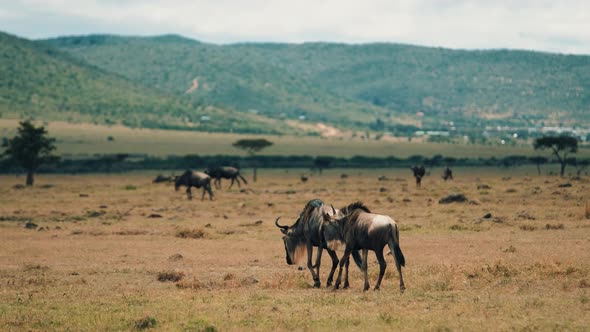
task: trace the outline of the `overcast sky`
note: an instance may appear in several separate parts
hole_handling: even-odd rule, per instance
[[[292,42],[323,41],[353,43],[376,42],[396,42],[430,46],[475,49],[501,48],[524,49],[565,53],[590,54],[590,0],[503,0],[497,1],[469,0],[242,0],[36,0],[0,0],[0,30],[28,38],[39,38],[97,33],[132,35],[179,34],[206,42],[227,43],[250,41]]]

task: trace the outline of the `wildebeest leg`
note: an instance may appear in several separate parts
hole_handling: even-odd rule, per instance
[[[236,176],[232,179],[236,179],[235,180],[237,183],[239,188],[241,188],[240,182],[237,176]]]
[[[204,187],[204,189],[202,199],[203,200],[205,193],[205,189],[209,194],[210,200],[213,200],[213,195],[212,190],[210,184],[211,183],[207,183]]]
[[[338,276],[335,283],[334,288],[337,289],[339,288],[341,282],[342,272],[343,267],[348,260],[350,255],[351,251],[352,250],[347,247],[346,247],[345,251],[340,261],[339,268]]]
[[[206,191],[206,186],[203,187],[202,197],[201,201],[205,200],[204,199],[204,198]]]
[[[380,269],[378,280],[376,285],[375,286],[374,290],[378,290],[380,289],[380,285],[386,269],[387,265],[383,255],[383,249],[375,251],[375,254],[378,260]]]
[[[231,189],[232,185],[233,186],[235,179],[236,178],[231,178],[231,183],[229,187],[228,186],[228,190]]]
[[[318,276],[318,280],[319,280],[320,272],[321,258],[323,250],[323,248],[320,244],[320,246],[318,246],[318,251],[316,257],[316,261],[314,267],[315,269],[316,267],[316,275]]]
[[[364,281],[364,286],[363,291],[367,291],[369,289],[368,274],[368,249],[362,249],[362,257],[363,261],[362,268],[364,275],[365,280]]]
[[[345,267],[345,279],[343,289],[345,289],[349,288],[349,270],[350,260],[349,258],[346,262]]]
[[[336,252],[333,251],[329,249],[327,249],[327,251],[330,256],[332,260],[332,267],[329,275],[328,278],[326,286],[328,287],[331,286],[331,285],[333,281],[333,276],[338,265],[339,261]]]
[[[214,180],[214,184],[216,188],[217,189],[221,189],[221,178],[215,178]]]
[[[307,242],[307,256],[308,254],[307,266],[311,273],[314,281],[314,287],[319,288],[321,285],[319,278],[319,275],[316,274],[313,268],[312,261],[313,250],[313,246],[311,242]]]
[[[187,188],[186,193],[189,200],[193,199],[192,198],[191,186],[189,185]]]

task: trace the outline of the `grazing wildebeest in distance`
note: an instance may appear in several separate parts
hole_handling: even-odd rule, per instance
[[[328,248],[320,231],[324,216],[322,215],[334,213],[332,208],[326,206],[322,200],[318,199],[313,199],[307,203],[296,222],[291,226],[283,226],[278,223],[280,216],[276,219],[275,224],[281,231],[284,235],[283,238],[286,255],[286,260],[287,264],[292,265],[302,256],[304,251],[307,251],[307,266],[311,273],[314,281],[314,287],[320,287],[321,283],[319,278],[322,250],[326,249],[332,260],[332,267],[327,282],[327,286],[331,285],[333,280],[333,276],[339,262],[338,257],[334,250]],[[318,251],[316,259],[315,265],[312,264],[313,247],[318,247]],[[360,267],[360,257],[358,251],[354,251],[352,256]]]
[[[334,209],[331,215],[324,213],[324,219],[323,234],[327,243],[331,243],[331,239],[342,239],[345,245],[345,251],[340,261],[340,265],[337,279],[335,283],[335,289],[339,287],[341,280],[343,267],[347,264],[351,252],[362,249],[362,269],[364,273],[364,291],[369,289],[367,266],[368,250],[374,251],[379,263],[380,269],[378,280],[375,286],[375,290],[379,289],[387,265],[383,253],[383,249],[387,244],[394,257],[400,280],[400,292],[405,291],[401,267],[405,265],[405,259],[399,244],[399,231],[396,222],[389,216],[371,213],[369,209],[361,202],[355,202],[343,208],[337,213]],[[348,285],[348,270],[346,268],[345,285]]]
[[[410,168],[413,172],[413,173],[414,178],[415,176],[417,188],[421,186],[421,181],[424,176],[426,172],[424,166],[420,165],[421,166],[414,166]]]
[[[240,174],[240,170],[238,168],[230,166],[221,166],[217,167],[210,167],[204,172],[213,178],[215,185],[217,189],[221,189],[221,178],[227,179],[231,179],[231,183],[228,190],[233,186],[234,182],[237,182],[239,188],[240,186],[241,188],[239,179],[242,179],[245,185],[247,182],[245,178]]]
[[[453,180],[453,175],[452,170],[448,167],[446,167],[443,171],[443,175],[442,177],[444,181],[451,180]]]
[[[209,193],[210,200],[213,200],[213,195],[210,184],[211,180],[210,176],[202,172],[194,171],[190,170],[186,170],[182,175],[175,178],[175,190],[178,191],[181,185],[188,186],[186,191],[188,199],[192,199],[191,187],[203,188],[202,200],[204,199],[205,191]]]
[[[154,180],[151,182],[155,183],[170,182],[171,182],[175,179],[174,178],[173,176],[166,176],[159,174],[158,174]]]

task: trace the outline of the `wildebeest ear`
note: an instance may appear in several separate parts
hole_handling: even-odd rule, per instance
[[[326,221],[330,221],[331,219],[328,213],[324,212],[323,217],[325,222]]]

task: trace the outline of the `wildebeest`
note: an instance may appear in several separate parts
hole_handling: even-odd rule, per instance
[[[410,168],[413,172],[413,174],[416,180],[416,184],[419,188],[421,185],[421,181],[424,176],[426,172],[424,166],[420,165],[421,166],[414,166]]]
[[[231,189],[235,181],[239,185],[237,186],[241,188],[239,178],[247,185],[247,180],[240,174],[240,170],[238,168],[230,166],[222,166],[218,167],[210,167],[204,172],[213,178],[215,185],[217,189],[221,189],[221,178],[227,179],[231,179],[231,183],[228,189]]]
[[[213,195],[210,184],[211,180],[210,176],[202,172],[194,171],[190,170],[186,170],[182,175],[175,178],[175,190],[178,191],[181,185],[188,186],[186,191],[188,199],[192,199],[191,187],[199,188],[203,187],[202,201],[204,199],[205,191],[209,193],[210,200],[213,200]]]
[[[357,250],[362,250],[362,268],[365,278],[363,291],[369,289],[367,266],[368,250],[374,251],[379,262],[380,270],[378,279],[375,287],[375,291],[379,289],[387,265],[384,258],[383,251],[385,245],[388,245],[391,252],[394,256],[396,265],[399,275],[401,293],[405,290],[401,268],[405,263],[405,259],[403,254],[399,245],[399,232],[397,224],[392,218],[388,216],[371,213],[367,207],[361,202],[355,202],[343,208],[337,213],[334,209],[331,215],[324,213],[324,218],[325,222],[323,232],[326,242],[329,244],[331,239],[342,239],[345,245],[345,251],[340,261],[339,273],[335,284],[335,288],[339,287],[342,275],[342,269],[347,263],[350,253]],[[348,269],[346,269],[345,282],[346,286],[348,283]]]
[[[326,206],[322,200],[318,199],[313,199],[307,203],[296,222],[291,226],[283,226],[278,223],[280,216],[276,219],[275,224],[281,231],[284,235],[283,238],[286,255],[286,260],[287,264],[292,265],[298,260],[305,250],[307,251],[307,266],[311,273],[314,281],[314,287],[320,287],[321,283],[319,278],[322,250],[326,248],[332,260],[332,267],[327,282],[327,286],[331,285],[333,280],[333,276],[339,261],[335,251],[329,248],[320,231],[323,220],[323,215],[333,213],[332,209]],[[316,259],[315,265],[312,264],[313,247],[318,247],[318,251]],[[360,266],[360,257],[357,251],[353,251],[353,257],[356,263]]]
[[[453,180],[453,175],[452,170],[448,167],[446,167],[443,171],[443,175],[442,177],[444,181],[451,180]]]
[[[154,180],[151,182],[155,183],[170,182],[171,182],[174,180],[173,176],[164,176],[160,174],[158,174]]]

